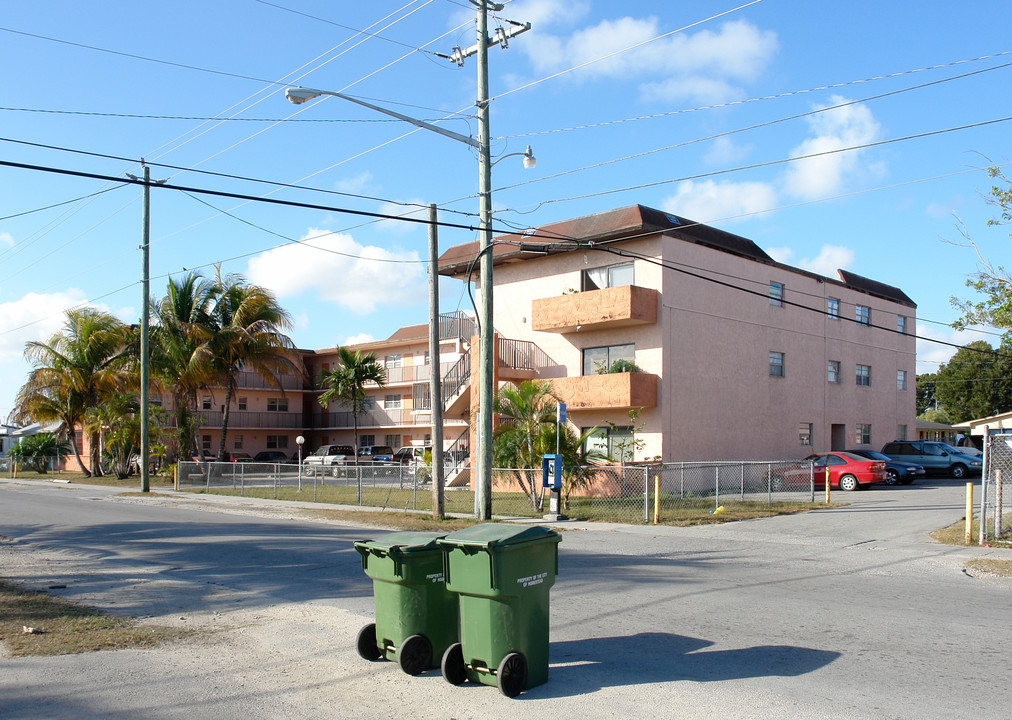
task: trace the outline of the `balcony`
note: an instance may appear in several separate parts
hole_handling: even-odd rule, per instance
[[[658,379],[657,375],[641,372],[632,372],[568,377],[551,379],[552,389],[571,411],[646,408],[656,407]]]
[[[260,389],[279,390],[278,385],[272,382],[266,380],[257,373],[249,371],[243,371],[238,373],[236,377],[237,387],[241,389]],[[280,381],[280,388],[286,390],[301,390],[305,389],[306,383],[301,377],[287,374],[282,374],[279,379]]]
[[[564,333],[574,332],[578,329],[596,329],[653,324],[657,322],[658,293],[656,289],[628,285],[534,300],[532,304],[532,329],[536,331]]]
[[[304,416],[302,412],[253,412],[232,410],[229,414],[229,429],[299,429],[303,427]],[[198,410],[197,415],[202,428],[221,428],[223,413],[219,411]]]

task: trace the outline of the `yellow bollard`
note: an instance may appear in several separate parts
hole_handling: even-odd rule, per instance
[[[654,524],[659,524],[659,507],[660,485],[660,476],[655,474],[654,503]]]
[[[830,482],[830,469],[827,465],[825,472],[825,503],[828,504],[830,503],[830,496],[831,491]]]
[[[973,512],[973,482],[966,482],[966,489],[965,512],[965,527],[964,544],[969,545],[972,543],[972,532],[971,532]]]

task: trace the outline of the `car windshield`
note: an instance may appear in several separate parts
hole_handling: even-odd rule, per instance
[[[887,461],[891,459],[887,456],[877,451],[862,451],[861,454],[870,459],[882,461]]]

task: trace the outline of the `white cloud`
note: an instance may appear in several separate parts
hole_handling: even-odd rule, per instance
[[[828,277],[836,277],[838,269],[848,269],[854,263],[854,252],[849,248],[841,246],[823,245],[818,256],[810,259],[806,258],[797,262],[797,267]]]
[[[416,251],[394,252],[379,247],[359,245],[350,235],[311,228],[303,238],[308,244],[290,244],[269,250],[251,259],[248,264],[246,275],[250,282],[269,288],[280,298],[298,296],[311,291],[319,300],[336,304],[343,309],[358,314],[369,314],[382,305],[403,306],[424,301],[426,290],[425,271]]]
[[[723,137],[717,139],[711,143],[704,157],[705,161],[711,165],[727,165],[739,162],[752,152],[752,144],[738,145],[731,138]]]
[[[765,251],[769,255],[777,262],[785,264],[792,264],[791,262],[794,255],[793,249],[789,247],[779,247],[777,248],[766,248]]]
[[[753,182],[718,182],[708,180],[700,182],[688,181],[679,184],[675,194],[662,201],[661,208],[667,211],[697,221],[707,223],[729,220],[741,215],[768,209],[776,205],[776,194],[773,188],[765,183]]]
[[[367,170],[357,175],[350,177],[344,178],[334,183],[334,188],[339,191],[349,193],[360,193],[372,186],[373,174]]]
[[[569,25],[586,16],[590,8],[589,3],[583,0],[517,0],[509,5],[508,17],[519,22],[530,22],[535,31],[554,24]],[[469,14],[473,17],[473,12]]]
[[[970,330],[960,331],[945,329],[937,325],[930,325],[918,323],[916,332],[918,337],[916,344],[917,365],[916,370],[917,374],[937,372],[941,363],[948,362],[954,354],[958,351],[958,347],[931,341],[937,340],[958,345],[964,345],[977,340],[982,340],[994,346],[998,343],[999,339],[994,336]]]
[[[406,200],[407,204],[390,202],[382,203],[377,212],[387,215],[427,221],[428,217],[428,205],[420,200]],[[400,234],[405,234],[413,232],[420,232],[427,233],[427,229],[421,230],[424,226],[416,222],[396,220],[382,220],[376,225],[384,230]]]
[[[866,106],[858,104],[826,111],[806,118],[812,135],[791,151],[791,158],[819,153],[830,153],[822,156],[791,162],[785,174],[784,188],[786,192],[796,197],[811,199],[828,196],[839,191],[851,175],[870,170],[864,159],[865,151],[832,152],[845,148],[869,143],[881,138],[881,127]],[[846,102],[845,98],[834,95],[826,107]]]
[[[17,300],[0,304],[0,361],[9,361],[22,358],[25,345],[28,341],[47,341],[49,337],[62,327],[67,309],[81,305],[87,299],[80,290],[71,289],[63,293],[45,294],[29,293]]]
[[[13,236],[6,232],[0,232],[0,246],[13,247],[15,243]]]
[[[593,26],[579,29],[566,37],[534,32],[532,38],[521,46],[537,72],[547,74],[590,63],[566,76],[578,80],[591,80],[603,77],[628,80],[642,77],[641,94],[648,99],[667,101],[688,99],[708,103],[722,102],[740,96],[742,92],[736,84],[756,78],[766,66],[779,47],[776,34],[770,31],[762,31],[746,21],[725,22],[718,31],[704,30],[694,33],[676,33],[657,40],[652,39],[666,33],[656,17],[636,18],[627,16],[616,19],[606,19]]]
[[[359,333],[359,334],[348,337],[341,342],[337,343],[340,345],[354,345],[373,342],[377,339],[374,336],[368,333]]]

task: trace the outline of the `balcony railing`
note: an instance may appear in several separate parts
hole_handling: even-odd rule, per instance
[[[422,425],[431,424],[431,415],[427,412],[414,412],[409,409],[396,409],[392,408],[367,410],[358,415],[358,428],[374,428]],[[331,429],[350,428],[354,427],[354,419],[353,414],[350,410],[313,413],[307,414],[307,427],[311,429]]]
[[[236,378],[238,388],[243,389],[278,389],[278,384],[266,381],[258,373],[247,371],[239,373]],[[279,378],[280,382],[280,388],[286,390],[301,390],[305,388],[305,384],[302,378],[294,375],[283,375]]]
[[[304,414],[300,412],[266,412],[233,411],[229,412],[229,428],[239,429],[244,428],[269,429],[281,428],[288,429],[302,428],[304,424]],[[197,411],[201,427],[221,427],[223,414],[221,411],[205,411]]]
[[[537,331],[567,333],[583,329],[597,329],[657,323],[659,292],[655,289],[629,285],[546,298],[535,299],[532,304],[532,329]]]

